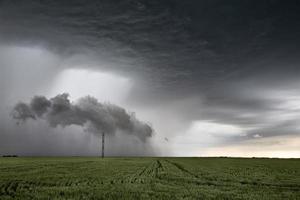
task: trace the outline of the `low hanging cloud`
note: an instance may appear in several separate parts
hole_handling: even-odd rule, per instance
[[[76,102],[71,102],[67,93],[63,93],[49,99],[43,96],[34,96],[30,103],[25,103],[21,102],[16,104],[12,112],[12,117],[20,122],[24,122],[29,119],[37,120],[38,119],[43,119],[47,121],[51,127],[55,127],[60,126],[64,127],[74,125],[82,126],[84,130],[94,134],[102,134],[102,132],[109,135],[113,135],[118,131],[125,134],[137,136],[142,142],[144,142],[153,135],[154,131],[151,126],[137,119],[134,113],[127,112],[124,108],[108,103],[100,103],[95,97],[88,96],[81,98]]]

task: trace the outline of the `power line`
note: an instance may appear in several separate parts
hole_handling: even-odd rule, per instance
[[[105,138],[105,134],[106,133],[102,132],[102,158],[104,158],[104,150]]]

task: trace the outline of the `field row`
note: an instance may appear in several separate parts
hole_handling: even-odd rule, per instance
[[[298,199],[300,195],[300,160],[258,159],[236,159],[214,158],[107,158],[103,159],[97,158],[1,158],[0,163],[0,199],[107,199],[220,199]]]

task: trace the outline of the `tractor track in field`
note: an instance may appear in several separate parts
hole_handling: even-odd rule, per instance
[[[140,183],[142,184],[150,181],[154,179],[160,178],[160,173],[164,171],[164,168],[160,160],[155,160],[148,165],[142,168],[135,173],[126,177],[118,182],[119,183]]]
[[[228,184],[224,184],[224,181],[218,182],[206,180],[200,180],[200,177],[197,175],[191,172],[179,164],[168,160],[163,160],[166,162],[172,165],[182,172],[183,173],[188,175],[191,177],[196,178],[193,180],[191,180],[187,182],[192,183],[198,185],[217,186],[228,186]],[[252,186],[257,187],[255,186],[264,187],[285,188],[288,188],[295,191],[299,191],[300,189],[299,185],[294,185],[288,184],[290,185],[284,185],[269,183],[258,182],[244,181],[230,181],[231,185],[238,184],[248,186]]]
[[[187,175],[194,177],[192,178],[197,178],[198,180],[199,176],[191,172],[185,168],[181,165],[177,163],[169,161],[170,160],[165,160],[166,162],[172,165],[177,169],[184,174],[189,174]]]

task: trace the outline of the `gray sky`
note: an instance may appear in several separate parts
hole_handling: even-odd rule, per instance
[[[77,126],[51,128],[43,119],[28,121],[19,125],[11,118],[10,113],[14,105],[20,101],[28,103],[36,95],[43,95],[49,98],[65,92],[69,93],[71,101],[76,103],[79,98],[88,95],[94,96],[101,102],[108,102],[118,105],[135,114],[137,118],[152,125],[156,133],[144,143],[133,136],[118,134],[108,140],[107,152],[111,155],[207,156],[251,156],[300,157],[300,93],[299,88],[300,64],[300,5],[299,1],[267,0],[254,0],[249,1],[227,0],[182,1],[178,0],[138,0],[68,1],[0,0],[0,154],[39,155],[97,155],[99,151],[99,138]]]

